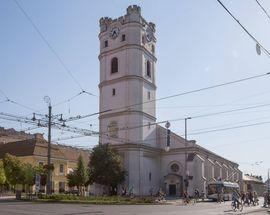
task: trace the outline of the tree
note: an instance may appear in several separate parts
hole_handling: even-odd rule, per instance
[[[85,190],[85,188],[88,184],[89,180],[87,168],[86,167],[82,156],[80,155],[78,159],[78,161],[76,169],[72,172],[67,175],[68,185],[69,187],[73,187],[76,186],[79,191],[80,195],[83,195]]]
[[[9,184],[15,186],[22,183],[24,181],[24,177],[23,170],[22,162],[14,156],[10,155],[11,154],[6,154],[3,159],[3,164],[7,181]]]
[[[35,184],[35,180],[36,174],[42,174],[44,171],[42,167],[35,167],[28,163],[24,163],[22,162],[16,157],[9,154],[6,154],[3,160],[3,164],[7,181],[9,185],[15,186],[15,189],[17,189],[16,185],[26,185],[28,189],[28,192],[30,192],[30,187],[31,187]]]
[[[78,181],[77,178],[77,174],[76,170],[73,171],[67,174],[67,183],[69,187],[74,187],[76,186],[79,191],[79,186],[77,182]]]
[[[32,187],[35,183],[35,178],[37,173],[37,169],[30,164],[28,163],[23,163],[22,166],[22,171],[24,176],[23,179],[22,184],[27,186],[27,190],[30,194],[30,187]]]
[[[127,173],[124,169],[120,156],[116,150],[112,148],[109,144],[103,144],[105,145],[100,145],[93,148],[90,159],[89,166],[89,175],[90,183],[95,183],[107,186],[110,190],[110,194],[116,194],[117,185],[123,182]]]
[[[0,194],[2,191],[2,186],[5,184],[6,180],[5,170],[4,169],[3,163],[0,159]]]

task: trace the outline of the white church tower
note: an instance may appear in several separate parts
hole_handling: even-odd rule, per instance
[[[170,132],[170,150],[166,146],[168,130],[156,123],[156,107],[154,101],[156,97],[156,66],[155,47],[156,43],[155,32],[155,25],[151,22],[147,22],[141,15],[141,10],[139,6],[134,5],[128,7],[125,15],[116,19],[106,17],[100,19],[100,31],[99,35],[100,45],[99,59],[100,63],[100,114],[99,118],[100,144],[111,144],[118,150],[123,159],[124,166],[128,173],[124,186],[133,190],[135,195],[147,195],[157,192],[160,188],[169,196],[183,196],[183,191],[187,189],[189,193],[193,193],[194,189],[206,190],[206,184],[210,181],[216,181],[218,177],[228,181],[228,175],[237,175],[230,181],[239,181],[242,174],[237,164],[215,154],[191,141],[186,140],[175,133]],[[92,186],[94,194],[101,194],[104,189],[101,185]]]
[[[152,147],[156,147],[156,125],[150,125],[156,121],[156,117],[155,102],[150,102],[156,98],[156,84],[155,86],[156,70],[155,43],[156,43],[155,32],[155,25],[151,22],[147,22],[141,15],[141,8],[136,5],[128,7],[125,15],[116,19],[112,19],[107,17],[100,19],[100,31],[99,35],[100,45],[100,53],[99,57],[100,65],[100,82],[99,86],[100,92],[100,114],[99,118],[100,126],[100,144],[105,144],[109,143],[117,146],[123,157],[125,166],[128,172],[126,186],[134,188],[135,194],[147,194],[154,180],[150,168],[153,170],[157,169],[156,164],[156,160],[152,161],[153,165],[148,164],[149,170],[145,168],[145,164],[142,145],[147,145]],[[149,181],[149,185],[144,183],[145,180]]]

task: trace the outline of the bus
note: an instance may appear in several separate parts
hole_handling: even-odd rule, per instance
[[[208,199],[212,199],[213,201],[217,201],[218,199],[218,193],[222,193],[224,194],[220,197],[225,201],[228,200],[228,201],[232,199],[232,194],[234,189],[236,189],[239,193],[239,185],[238,183],[226,182],[220,181],[216,181],[218,182],[212,182],[207,185],[207,197]]]

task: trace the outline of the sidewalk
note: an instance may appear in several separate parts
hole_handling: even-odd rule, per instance
[[[0,201],[9,200],[15,200],[15,195],[11,195],[13,196],[0,196]]]

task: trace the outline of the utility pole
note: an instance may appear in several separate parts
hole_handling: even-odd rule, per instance
[[[48,105],[48,144],[47,161],[47,169],[48,167],[47,179],[46,194],[49,195],[51,194],[52,188],[52,180],[51,182],[52,177],[52,173],[51,156],[51,128],[52,110],[51,101],[49,97],[47,95],[45,98],[44,96],[44,100]]]
[[[188,180],[187,167],[187,120],[190,119],[191,119],[191,117],[187,117],[186,119],[185,117],[185,155],[184,170],[184,189],[187,193],[188,184]]]
[[[267,199],[269,199],[269,194],[270,190],[268,189],[270,189],[269,185],[270,185],[269,177],[269,173],[270,169],[268,169],[268,174],[267,187],[267,195],[268,193]],[[268,209],[269,207],[269,201],[268,203]]]

